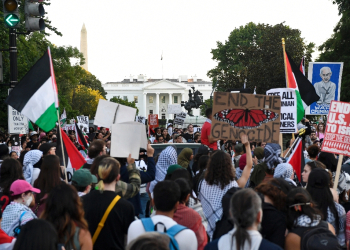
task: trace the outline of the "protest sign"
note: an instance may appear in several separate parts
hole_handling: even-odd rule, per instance
[[[135,121],[143,124],[146,124],[146,119],[147,121],[146,117],[140,116],[136,116]]]
[[[281,98],[280,124],[280,133],[296,133],[297,131],[297,101],[295,91],[294,89],[286,88],[277,88],[269,90],[265,94],[270,95],[280,96]]]
[[[309,62],[308,79],[313,85],[317,94],[321,98],[317,102],[310,104],[304,112],[308,115],[327,115],[329,111],[330,104],[332,100],[339,101],[340,99],[340,95],[341,85],[343,66],[343,62]]]
[[[149,128],[148,133],[149,137],[151,134],[151,130],[155,129],[155,128],[159,127],[158,115],[156,114],[150,114],[148,117],[148,123],[149,127],[147,128]]]
[[[182,112],[182,109],[180,104],[168,104],[168,108],[167,113],[170,114],[178,114]]]
[[[96,113],[94,121],[94,125],[100,126],[108,128],[111,128],[112,124],[119,123],[127,122],[131,122],[135,120],[136,111],[138,111],[134,108],[133,108],[116,103],[107,101],[100,98]]]
[[[67,124],[63,126],[62,129],[66,131],[73,130],[75,130],[75,124]]]
[[[8,131],[9,133],[18,134],[25,134],[29,132],[28,123],[28,119],[19,112],[10,106],[8,106]]]
[[[89,117],[87,116],[83,116],[83,115],[81,116],[77,116],[77,124],[81,131],[87,133],[89,132]]]
[[[258,95],[241,93],[214,92],[211,132],[211,136],[215,139],[232,140],[239,140],[241,132],[242,133],[247,135],[249,141],[279,143],[280,119],[281,100],[279,96]]]
[[[184,124],[184,120],[185,120],[187,114],[184,112],[180,112],[182,113],[176,114],[176,118],[174,119],[173,124],[182,125]]]
[[[112,125],[112,129],[113,133],[112,132],[111,148],[110,155],[113,157],[128,157],[130,153],[132,158],[137,159],[139,158],[139,152],[140,148],[147,148],[147,143],[146,127],[142,124],[134,121],[132,122],[120,123]]]
[[[66,170],[67,174],[67,178],[68,184],[71,184],[72,179],[75,169],[74,169],[71,167],[67,167]]]
[[[198,132],[201,133],[201,129],[203,128],[200,127],[194,127],[194,133]]]

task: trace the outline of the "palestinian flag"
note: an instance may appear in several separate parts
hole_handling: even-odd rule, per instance
[[[67,120],[66,112],[65,108],[62,114],[61,113],[60,122],[61,127],[62,126],[66,124],[66,118]]]
[[[300,70],[303,74],[305,77],[305,59],[303,56],[301,62],[300,66]]]
[[[83,134],[81,130],[78,126],[76,122],[75,124],[76,132],[76,138],[79,144],[81,145],[82,149],[82,150],[86,151],[88,149],[89,145],[86,140],[84,135]]]
[[[287,163],[291,164],[300,182],[302,181],[301,178],[301,170],[304,165],[304,156],[302,148],[302,142],[301,138],[297,138],[298,141],[296,143],[293,149],[293,151],[288,159]]]
[[[31,122],[28,120],[28,126],[29,130],[35,131],[34,130],[34,128]]]
[[[291,88],[295,89],[296,94],[297,98],[297,122],[299,122],[303,119],[305,112],[305,108],[315,102],[319,100],[320,97],[317,95],[314,86],[310,82],[303,74],[300,70],[292,60],[288,53],[286,51],[285,55],[286,71],[286,78],[287,88]]]
[[[45,53],[26,74],[10,93],[5,102],[7,104],[11,106],[30,120],[46,132],[47,132],[54,128],[58,119],[57,113],[58,103],[57,89],[51,57],[50,50],[49,48]]]
[[[64,156],[66,167],[69,168],[73,168],[76,170],[80,169],[86,162],[84,158],[73,143],[69,138],[62,128],[61,127],[61,131],[57,133],[57,138],[56,155],[60,157],[60,162],[61,166],[64,166],[63,158]],[[62,134],[62,138],[63,144],[64,153],[62,153],[62,149],[61,145],[60,134]]]

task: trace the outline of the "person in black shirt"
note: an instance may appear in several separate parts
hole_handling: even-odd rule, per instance
[[[187,142],[193,142],[194,140],[194,128],[192,124],[189,124],[187,127],[188,130],[187,133],[183,134],[183,138],[185,138]]]

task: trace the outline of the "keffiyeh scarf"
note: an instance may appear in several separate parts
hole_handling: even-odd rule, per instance
[[[292,176],[293,172],[293,168],[291,164],[287,163],[279,163],[275,169],[273,178],[282,178],[286,180],[288,182],[294,185],[295,186],[297,186],[295,182],[290,178]]]
[[[159,181],[163,181],[167,173],[167,168],[171,165],[177,164],[177,153],[174,147],[170,146],[169,146],[163,150],[160,155],[158,161],[156,165],[156,169],[155,180],[150,183],[150,187],[149,189],[151,193],[152,193],[155,186]]]
[[[321,216],[319,215],[315,215],[313,221],[309,216],[305,215],[302,215],[298,217],[295,222],[295,227],[314,227],[318,225],[321,221]]]
[[[23,173],[25,180],[29,183],[33,182],[32,181],[33,175],[33,170],[34,166],[41,158],[43,154],[42,151],[35,149],[36,150],[31,150],[24,156],[23,167]]]
[[[271,169],[275,168],[275,164],[283,163],[284,161],[285,160],[281,157],[280,156],[281,152],[281,148],[280,145],[273,143],[269,143],[265,146],[264,151],[264,156],[265,154],[264,161],[270,170]]]

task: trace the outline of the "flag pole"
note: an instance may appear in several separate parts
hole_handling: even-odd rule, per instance
[[[58,108],[56,109],[57,113],[58,121],[59,132],[61,145],[62,155],[64,167],[65,175],[65,180],[68,185],[67,173],[65,159],[65,157],[63,143],[62,136],[62,132],[60,123],[59,114]]]
[[[299,137],[295,140],[294,141],[292,145],[285,155],[284,154],[284,158],[288,156],[291,152],[291,151],[296,144],[300,139],[300,137]]]

